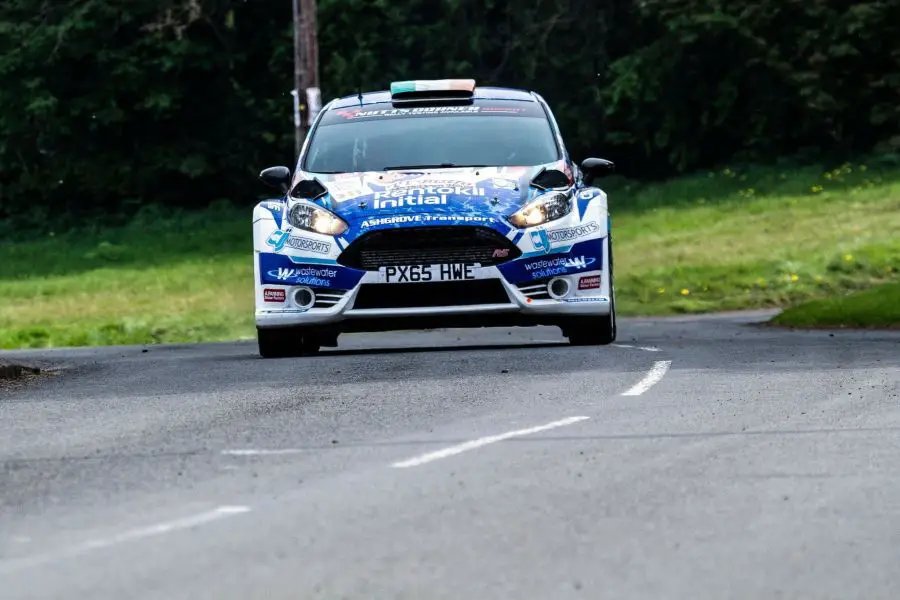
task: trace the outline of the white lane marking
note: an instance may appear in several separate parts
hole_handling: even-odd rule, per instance
[[[212,522],[232,515],[245,513],[251,511],[250,507],[244,506],[222,506],[213,510],[188,517],[158,524],[143,528],[134,529],[109,538],[87,542],[77,547],[87,550],[91,550],[109,547],[121,543],[172,532],[183,529],[187,529]]]
[[[591,418],[586,416],[579,416],[564,419],[543,425],[530,428],[507,432],[502,434],[480,438],[432,452],[392,464],[396,468],[404,468],[417,466],[452,456],[484,446],[516,437],[524,436],[573,424]]]
[[[286,449],[246,449],[224,450],[220,453],[224,455],[239,456],[258,456],[281,455],[299,454],[300,453],[309,452],[309,450],[290,448]]]
[[[222,506],[213,510],[195,515],[146,527],[129,530],[114,536],[92,540],[56,552],[6,561],[0,561],[0,573],[7,571],[35,566],[56,560],[80,555],[96,550],[108,548],[119,544],[191,528],[209,523],[230,516],[248,512],[252,509],[247,506]]]
[[[655,347],[645,346],[637,346],[625,344],[619,344],[617,343],[612,345],[621,348],[638,349],[643,351],[654,352],[661,352],[661,349]]]
[[[662,379],[673,362],[670,360],[668,361],[656,361],[645,377],[631,388],[622,394],[624,396],[634,396],[641,395]]]

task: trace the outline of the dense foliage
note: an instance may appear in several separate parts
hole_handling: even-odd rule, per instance
[[[732,159],[763,160],[786,156],[830,157],[871,150],[897,151],[900,140],[900,0],[319,0],[319,35],[323,99],[384,86],[394,79],[474,76],[480,83],[526,87],[539,91],[553,104],[575,156],[600,155],[615,159],[625,173],[638,176],[664,175]],[[220,199],[251,202],[263,191],[255,177],[261,167],[293,161],[291,0],[5,0],[0,6],[0,219],[36,222],[49,212],[71,218],[128,215],[140,204],[201,205]]]

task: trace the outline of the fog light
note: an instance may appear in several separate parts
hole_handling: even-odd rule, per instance
[[[315,295],[312,289],[305,287],[297,288],[293,293],[293,298],[297,308],[306,309],[312,308],[315,302]]]
[[[568,295],[570,288],[569,281],[564,278],[558,277],[550,280],[547,287],[549,296],[554,299],[561,299]]]

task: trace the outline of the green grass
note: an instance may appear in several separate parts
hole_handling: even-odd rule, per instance
[[[616,254],[617,284],[623,314],[671,314],[788,306],[807,300],[865,288],[881,282],[900,278],[900,183],[900,168],[887,166],[845,165],[833,170],[801,169],[795,170],[757,169],[741,173],[730,169],[676,180],[662,185],[638,187],[618,186],[610,193]]]
[[[866,165],[844,165],[827,171],[816,168],[782,168],[724,169],[651,185],[622,181],[607,182],[613,221],[619,310],[623,316],[686,313],[793,305],[804,301],[840,295],[900,278],[900,166],[873,162]],[[126,227],[41,234],[0,245],[0,348],[231,340],[253,337],[252,249],[250,223],[253,199],[240,208],[223,204],[199,213],[166,213],[150,207]]]
[[[772,324],[795,327],[839,327],[862,328],[900,328],[900,283],[894,282],[876,286],[870,289],[832,298],[812,300],[786,310],[772,320]]]

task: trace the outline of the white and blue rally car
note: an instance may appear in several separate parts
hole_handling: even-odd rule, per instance
[[[424,328],[557,325],[573,345],[607,345],[617,338],[611,228],[606,194],[592,183],[614,167],[607,159],[587,158],[579,166],[571,160],[549,105],[535,92],[495,87],[476,87],[474,80],[396,81],[389,90],[331,100],[318,114],[303,145],[295,171],[283,166],[264,169],[260,179],[283,192],[281,199],[260,202],[253,211],[255,314],[260,355],[267,357],[307,355],[337,344],[340,333]]]

